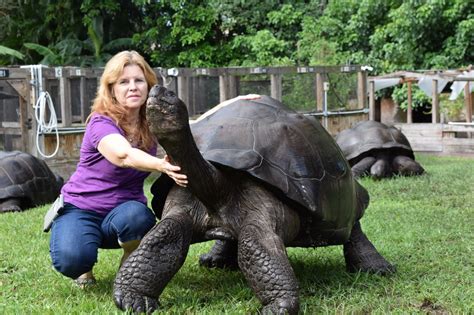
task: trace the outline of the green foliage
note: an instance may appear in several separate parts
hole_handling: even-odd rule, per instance
[[[20,59],[23,59],[25,56],[20,52],[16,50],[0,45],[0,55],[5,55]]]
[[[223,0],[192,1],[172,0],[153,1],[143,0],[124,1],[100,0],[69,0],[57,2],[45,0],[29,1],[5,0],[0,5],[0,27],[3,31],[0,35],[1,45],[17,51],[24,55],[22,62],[30,64],[44,61],[45,55],[38,53],[40,46],[46,47],[51,51],[48,56],[58,55],[71,50],[72,55],[55,58],[58,62],[75,60],[83,65],[102,65],[107,58],[121,49],[135,49],[142,53],[154,66],[171,67],[198,67],[304,65],[369,64],[375,68],[374,74],[403,70],[464,67],[474,62],[474,7],[469,1],[457,0],[405,1],[401,0],[287,1],[269,1],[251,0],[245,1]],[[66,50],[57,48],[72,38],[83,42],[81,51],[82,61],[76,58],[75,51],[76,44]],[[10,54],[0,54],[0,64],[10,64],[19,60]],[[40,45],[34,49],[27,49],[24,43]]]
[[[416,85],[412,85],[412,109],[425,107],[427,104],[431,104],[431,99]],[[393,100],[400,106],[400,108],[406,111],[408,106],[408,89],[406,84],[402,85],[404,86],[398,87],[400,86],[394,88],[392,95]]]
[[[449,95],[441,95],[439,99],[440,109],[440,113],[442,113],[448,121],[459,121],[464,120],[465,122],[465,117],[463,117],[465,114],[465,105],[463,97],[459,97],[455,100],[449,100]]]

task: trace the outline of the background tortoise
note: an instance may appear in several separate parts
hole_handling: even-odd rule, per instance
[[[213,239],[218,240],[209,253],[201,257],[201,262],[208,266],[225,266],[237,261],[239,267],[253,291],[264,306],[263,312],[297,314],[299,307],[298,284],[285,250],[287,246],[310,247],[342,244],[348,270],[388,273],[395,269],[377,251],[362,231],[359,221],[369,201],[367,191],[353,179],[349,166],[333,139],[317,122],[287,109],[280,102],[265,96],[253,101],[239,100],[222,107],[193,124],[191,133],[185,104],[172,92],[160,86],[155,86],[150,92],[147,104],[147,117],[152,130],[173,162],[180,166],[190,181],[187,189],[175,185],[169,190],[160,221],[144,238],[140,245],[124,263],[116,276],[114,287],[114,301],[119,308],[150,312],[159,306],[157,300],[167,284],[184,263],[190,244]],[[156,201],[166,195],[166,176],[161,176],[152,188],[154,209],[160,214],[162,203]]]
[[[50,169],[44,161],[24,152],[16,151],[0,151],[0,212],[18,211],[44,204],[52,202],[59,195],[63,180],[61,177],[54,175]]]
[[[357,177],[368,174],[377,179],[391,176],[399,174],[404,176],[417,175],[424,173],[424,169],[419,163],[415,161],[414,153],[408,140],[399,129],[376,121],[362,121],[353,126],[352,128],[341,131],[336,137],[336,141],[351,166],[353,175]]]

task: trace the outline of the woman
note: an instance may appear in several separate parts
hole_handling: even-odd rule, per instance
[[[61,190],[64,200],[64,207],[60,215],[53,222],[50,243],[50,253],[54,268],[62,274],[75,280],[82,287],[96,282],[91,269],[97,261],[98,248],[123,248],[122,263],[139,244],[144,235],[156,224],[155,217],[149,208],[143,190],[144,181],[150,172],[157,171],[168,174],[178,185],[186,186],[188,177],[179,173],[180,168],[169,163],[167,155],[162,159],[156,157],[157,144],[148,128],[145,112],[145,105],[149,90],[157,81],[154,71],[136,51],[123,51],[111,58],[106,64],[87,124],[80,152],[80,159],[76,170]]]

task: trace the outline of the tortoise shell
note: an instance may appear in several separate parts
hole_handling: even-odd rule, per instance
[[[22,209],[33,207],[51,202],[59,195],[63,180],[58,176],[54,175],[50,169],[44,161],[33,156],[27,153],[16,151],[0,151],[0,201],[13,198],[21,200]]]
[[[263,96],[258,100],[237,100],[209,114],[205,114],[190,126],[197,145],[204,158],[215,164],[245,172],[277,189],[281,196],[285,196],[300,205],[321,220],[345,224],[354,220],[354,212],[355,196],[354,181],[351,174],[350,167],[339,148],[333,139],[317,120],[308,118],[287,108],[284,104],[267,96]]]
[[[336,137],[336,141],[347,159],[351,162],[354,160],[359,160],[363,157],[371,154],[376,151],[385,151],[388,153],[392,152],[398,155],[404,155],[414,159],[413,151],[408,140],[398,128],[375,121],[362,121],[353,126],[352,128],[341,131]]]

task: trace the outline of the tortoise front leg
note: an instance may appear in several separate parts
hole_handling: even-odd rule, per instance
[[[376,159],[372,156],[368,156],[362,159],[351,167],[351,170],[354,177],[357,178],[369,173],[371,166],[375,163]]]
[[[22,211],[21,204],[21,200],[16,198],[8,198],[10,199],[6,199],[1,202],[0,203],[0,213],[5,212],[17,212]]]
[[[297,314],[299,309],[298,286],[296,278],[287,256],[283,241],[280,237],[268,228],[251,224],[244,223],[239,237],[238,246],[238,263],[247,281],[257,297],[264,306],[262,314]]]
[[[135,313],[145,312],[150,313],[158,308],[158,299],[164,288],[184,263],[191,242],[193,225],[191,217],[186,212],[182,211],[177,213],[171,213],[163,219],[144,237],[139,246],[129,257],[124,263],[117,274],[114,284],[114,301],[117,307],[123,310],[127,310],[132,309]]]
[[[371,176],[375,179],[379,179],[390,176],[391,174],[391,166],[389,162],[387,157],[383,156],[385,157],[377,157],[377,161],[371,166],[370,170]]]

